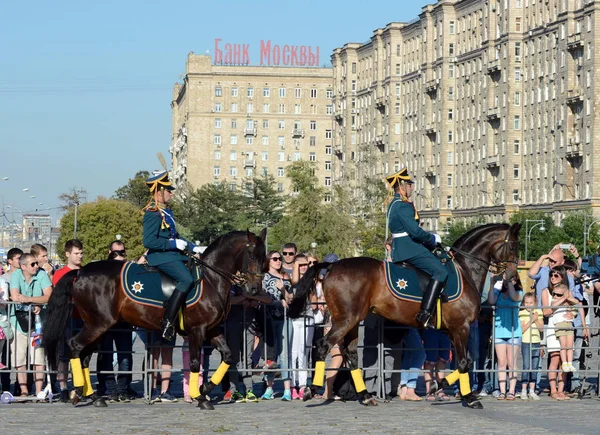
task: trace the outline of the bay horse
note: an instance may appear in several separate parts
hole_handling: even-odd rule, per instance
[[[93,391],[90,378],[89,361],[98,340],[107,330],[118,322],[123,321],[135,326],[159,331],[164,309],[135,303],[122,292],[121,271],[125,265],[122,261],[107,260],[93,262],[78,270],[71,271],[62,278],[54,289],[48,303],[48,311],[43,329],[43,343],[51,369],[56,370],[59,347],[65,338],[65,329],[71,317],[73,302],[83,321],[83,329],[67,341],[75,390],[71,401],[75,405],[84,397],[91,397],[94,406],[105,407],[105,401]],[[190,367],[190,396],[198,401],[198,408],[213,409],[206,396],[221,381],[231,362],[231,353],[219,327],[227,316],[230,306],[230,288],[233,283],[243,286],[247,295],[255,295],[261,290],[263,273],[266,262],[265,246],[266,228],[258,236],[248,231],[234,231],[220,237],[208,246],[200,261],[204,268],[203,293],[198,303],[182,309],[184,331],[178,330],[189,337]],[[221,352],[222,362],[209,381],[198,388],[201,347],[205,339],[210,339],[213,346]]]
[[[364,405],[377,405],[375,399],[367,392],[358,363],[357,342],[359,324],[371,311],[389,320],[408,326],[419,327],[415,318],[421,303],[396,299],[388,289],[382,261],[366,257],[342,259],[334,263],[320,263],[310,268],[296,286],[296,293],[289,310],[289,317],[298,317],[308,298],[315,288],[317,274],[324,268],[328,270],[322,282],[324,296],[332,318],[332,329],[318,342],[315,373],[311,387],[305,389],[303,400],[308,400],[314,396],[317,387],[322,387],[325,370],[325,357],[334,345],[339,345],[344,359],[349,365],[358,395]],[[468,341],[471,323],[479,316],[481,292],[488,271],[492,266],[499,272],[506,271],[509,276],[515,275],[518,258],[518,236],[521,224],[487,224],[471,230],[457,240],[450,250],[463,277],[463,295],[451,303],[442,305],[441,329],[448,332],[456,353],[458,368],[443,380],[441,387],[446,387],[460,380],[460,392],[468,407],[481,409],[482,405],[470,389],[468,373],[473,363],[468,354]],[[420,281],[425,284],[431,278],[423,272],[418,271]],[[432,387],[433,394],[439,387],[434,383]]]

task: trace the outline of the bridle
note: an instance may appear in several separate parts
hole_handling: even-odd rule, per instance
[[[245,245],[243,250],[239,252],[234,258],[234,264],[236,263],[240,255],[243,255],[242,262],[242,269],[237,271],[235,274],[224,270],[216,266],[210,264],[200,258],[188,254],[191,261],[198,265],[203,266],[213,271],[227,280],[228,280],[231,285],[235,285],[242,286],[246,284],[251,276],[261,279],[264,277],[264,273],[260,272],[253,272],[248,270],[249,266],[250,260],[257,261],[257,260],[253,253],[256,247],[256,243],[248,241]]]
[[[451,251],[458,253],[464,256],[484,264],[489,270],[494,270],[494,273],[501,274],[506,271],[510,263],[518,264],[518,260],[512,260],[506,259],[498,260],[496,254],[498,254],[501,249],[505,251],[507,247],[514,252],[518,252],[518,241],[510,240],[510,227],[506,233],[503,239],[493,242],[490,247],[490,251],[492,251],[489,262],[461,249],[454,247],[450,247]]]

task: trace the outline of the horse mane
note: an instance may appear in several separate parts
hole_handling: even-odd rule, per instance
[[[469,241],[473,239],[478,240],[482,234],[494,227],[498,227],[498,229],[502,229],[507,230],[510,228],[510,225],[505,223],[492,223],[486,224],[473,228],[466,233],[460,237],[454,242],[453,247],[461,248],[465,244]]]
[[[231,232],[224,234],[220,236],[208,245],[208,246],[202,255],[202,257],[206,257],[212,253],[212,252],[217,250],[221,247],[231,242],[231,240],[236,239],[239,237],[245,237],[247,233],[244,231],[231,231]]]

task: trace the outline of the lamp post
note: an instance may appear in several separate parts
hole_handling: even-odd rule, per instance
[[[588,227],[587,222],[584,223],[585,227],[584,228],[584,235],[583,233],[584,239],[584,248],[583,257],[587,257],[587,243],[589,235],[589,231],[590,231],[592,226],[597,223],[600,222],[600,219],[596,219],[589,224],[589,226]],[[587,216],[588,215],[584,216],[587,217]]]
[[[545,224],[544,220],[529,220],[529,219],[525,221],[526,240],[525,238],[525,261],[529,260],[528,259],[528,244],[530,237],[532,231],[535,227],[540,226],[540,231],[545,231],[545,229],[544,224]],[[529,223],[533,223],[533,225],[528,230],[529,224]]]

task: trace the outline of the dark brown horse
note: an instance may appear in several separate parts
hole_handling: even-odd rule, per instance
[[[73,301],[84,323],[82,330],[68,341],[75,394],[72,399],[74,405],[83,397],[91,397],[95,406],[106,406],[105,401],[93,392],[89,371],[89,360],[98,339],[112,326],[121,321],[152,330],[159,330],[164,309],[135,303],[126,297],[121,288],[121,278],[122,262],[109,260],[90,263],[81,269],[70,272],[61,279],[49,299],[47,319],[43,328],[43,342],[51,368],[56,369],[58,347],[65,337],[65,329],[71,316]],[[189,337],[190,363],[190,396],[199,401],[198,406],[204,409],[212,409],[212,405],[207,401],[206,396],[221,381],[231,362],[231,353],[218,326],[225,320],[230,307],[230,290],[232,283],[243,285],[247,294],[254,295],[261,290],[263,270],[266,263],[264,240],[266,236],[266,229],[258,236],[250,232],[232,232],[222,236],[209,245],[202,257],[205,272],[203,294],[199,302],[183,310],[183,321],[185,333]],[[211,339],[213,346],[219,350],[222,356],[221,364],[209,382],[205,382],[200,392],[198,385],[201,346],[206,338]]]
[[[332,328],[317,346],[316,368],[312,387],[305,390],[304,400],[310,399],[315,394],[315,386],[323,386],[325,358],[332,346],[338,344],[352,371],[352,376],[359,396],[365,405],[375,405],[376,401],[367,391],[358,365],[357,342],[359,324],[371,311],[394,322],[418,328],[415,318],[421,304],[397,299],[388,291],[382,262],[371,258],[359,257],[345,259],[335,263],[319,263],[308,271],[296,287],[296,295],[291,305],[289,317],[297,317],[306,302],[307,296],[314,290],[317,274],[322,268],[327,268],[328,272],[322,284],[327,305],[332,317]],[[442,386],[451,385],[460,379],[460,391],[468,406],[481,409],[481,404],[471,391],[468,373],[472,365],[467,348],[470,324],[479,316],[481,292],[489,267],[504,270],[511,276],[515,273],[518,257],[518,236],[521,224],[489,224],[475,228],[457,240],[452,249],[457,265],[463,276],[463,295],[457,300],[448,304],[443,304],[441,328],[447,331],[456,351],[458,370],[447,376]]]

